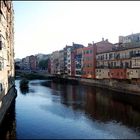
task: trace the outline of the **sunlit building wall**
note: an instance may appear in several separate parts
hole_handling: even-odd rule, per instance
[[[0,1],[0,93],[8,94],[7,93],[7,92],[10,87],[13,83],[14,71],[14,15],[13,6],[11,1]]]

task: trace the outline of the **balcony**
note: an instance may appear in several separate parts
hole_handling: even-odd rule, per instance
[[[136,54],[131,54],[131,57],[140,57],[140,53],[134,53]]]
[[[127,68],[131,68],[131,66],[127,65],[121,66],[123,65],[119,66],[114,66],[108,65],[110,66],[99,65],[101,66],[96,66],[96,68],[107,69],[119,69],[117,68],[122,69]]]

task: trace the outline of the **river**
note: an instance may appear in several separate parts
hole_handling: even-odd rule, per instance
[[[4,121],[0,129],[0,139],[44,139],[84,139],[140,139],[140,97],[138,96],[127,95],[99,88],[88,86],[82,85],[62,84],[54,83],[50,81],[38,80],[34,80],[29,82],[29,89],[24,91],[19,88],[19,80],[16,80],[17,97],[6,116]]]

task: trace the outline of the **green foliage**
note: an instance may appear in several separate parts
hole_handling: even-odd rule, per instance
[[[28,86],[29,81],[25,78],[23,78],[20,82],[20,87],[23,88],[27,88]]]
[[[24,77],[28,79],[29,80],[33,80],[38,79],[42,80],[47,78],[46,77],[42,75],[30,73],[31,74],[24,74]]]
[[[35,73],[23,73],[25,74],[20,77],[23,77],[29,80],[37,80],[35,79],[44,80],[49,79],[49,77],[47,76]]]
[[[44,60],[40,60],[39,63],[39,68],[43,70],[47,69],[48,67],[48,59]]]

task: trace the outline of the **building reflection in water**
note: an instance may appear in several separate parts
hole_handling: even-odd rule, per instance
[[[83,110],[85,102],[85,95],[84,91],[82,91],[78,85],[73,85],[69,84],[65,85],[53,83],[51,85],[51,89],[56,90],[52,92],[54,96],[55,95],[61,96],[60,97],[60,99],[61,103],[69,107],[72,107],[74,110],[79,109]],[[59,92],[54,92],[56,91],[61,91]]]
[[[61,103],[67,106],[69,106],[73,108],[73,110],[75,110],[79,109],[87,114],[91,119],[95,120],[95,119],[103,122],[114,121],[119,123],[124,124],[130,127],[134,127],[138,129],[139,131],[140,121],[140,109],[136,107],[139,105],[140,97],[139,98],[135,96],[129,95],[125,96],[121,94],[116,92],[117,93],[107,90],[88,86],[78,85],[64,85],[53,83],[51,83],[51,88],[55,90],[59,90],[61,91],[59,94]],[[134,101],[136,102],[132,102],[132,100]],[[127,98],[127,103],[126,101]]]
[[[16,139],[16,128],[15,113],[15,101],[13,101],[10,108],[9,109],[1,125],[0,130],[0,138],[1,140],[8,139]]]
[[[64,84],[60,84],[54,83],[49,81],[49,82],[44,84],[44,86],[48,86],[51,91],[51,93],[47,92],[47,94],[51,94],[51,98],[55,103],[58,102],[68,107],[77,115],[76,113],[77,111],[80,116],[82,115],[86,115],[87,116],[94,121],[96,120],[100,122],[109,123],[107,122],[113,121],[116,123],[123,124],[136,130],[140,132],[140,102],[140,97],[138,96],[127,95],[119,93],[112,92],[108,90],[93,87],[89,86],[78,85]],[[17,138],[16,134],[15,109],[15,101],[14,101],[5,118],[0,128],[0,140],[3,139],[15,139]],[[32,92],[36,93],[32,88],[30,89],[29,87],[29,93],[28,95]],[[38,83],[31,83],[35,86],[39,85],[40,86]],[[64,114],[63,111],[62,109],[62,114]]]

